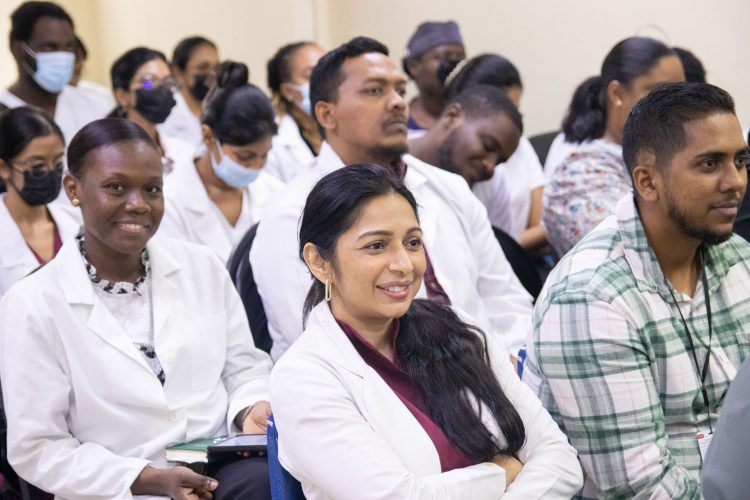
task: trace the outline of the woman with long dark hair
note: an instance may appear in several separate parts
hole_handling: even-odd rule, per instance
[[[547,234],[549,242],[560,257],[568,252],[574,245],[613,211],[617,201],[631,190],[632,184],[623,159],[621,141],[625,121],[632,107],[654,88],[663,83],[684,81],[685,77],[680,60],[673,50],[657,40],[643,37],[632,37],[624,40],[615,45],[605,58],[599,76],[588,80],[577,90],[568,115],[563,124],[566,140],[584,144],[548,173],[549,178],[543,194],[542,224]]]
[[[300,254],[315,279],[305,302],[306,330],[276,364],[272,373],[271,398],[279,434],[281,463],[301,482],[307,498],[448,498],[497,499],[505,492],[529,498],[570,498],[580,487],[582,479],[575,451],[538,401],[517,378],[503,349],[448,306],[414,297],[420,287],[426,265],[415,199],[399,180],[381,165],[361,164],[343,168],[322,178],[308,196],[300,228]]]

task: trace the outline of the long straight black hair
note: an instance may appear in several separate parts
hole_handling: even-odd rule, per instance
[[[491,368],[484,332],[463,322],[450,307],[426,300],[416,299],[400,321],[400,328],[396,343],[396,355],[402,367],[424,394],[429,414],[453,444],[469,457],[479,462],[488,460],[497,454],[514,455],[525,443],[525,429],[519,414],[504,393]],[[365,206],[377,197],[395,194],[404,197],[417,215],[417,204],[413,196],[398,178],[388,168],[371,164],[358,164],[342,168],[322,178],[308,195],[299,231],[299,256],[308,242],[314,244],[320,254],[336,269],[335,247],[340,235],[355,224]],[[496,421],[507,443],[504,447],[485,426],[477,412],[477,403],[484,403]],[[324,286],[315,279],[306,299],[303,314],[305,321],[312,308],[323,300]],[[499,358],[498,363],[510,362]]]

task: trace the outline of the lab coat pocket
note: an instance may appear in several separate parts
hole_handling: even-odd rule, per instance
[[[206,391],[216,388],[221,382],[221,376],[226,356],[226,335],[227,323],[225,313],[215,315],[199,317],[190,321],[190,325],[186,330],[186,340],[189,344],[191,369],[191,383],[193,391]]]

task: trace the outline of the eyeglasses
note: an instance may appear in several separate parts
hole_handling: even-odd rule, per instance
[[[140,88],[147,90],[155,89],[155,88],[163,86],[168,88],[173,91],[177,88],[176,82],[171,76],[171,75],[163,79],[159,79],[152,75],[146,75],[139,80],[134,83],[134,88],[131,90],[136,90]]]
[[[18,172],[23,173],[29,172],[29,176],[32,178],[43,178],[48,172],[53,171],[62,174],[64,170],[64,162],[62,156],[61,158],[52,162],[46,162],[40,159],[14,160],[8,162],[12,168]],[[16,168],[19,166],[24,167],[23,169]]]

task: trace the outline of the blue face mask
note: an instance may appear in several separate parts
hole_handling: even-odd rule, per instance
[[[309,82],[303,85],[289,84],[296,88],[302,95],[302,100],[297,104],[304,112],[310,116],[313,116],[312,113],[310,93],[310,86]]]
[[[24,61],[23,66],[29,73],[37,84],[43,89],[50,93],[59,94],[70,80],[73,74],[75,59],[74,53],[65,51],[45,52],[36,52],[29,48],[27,44],[22,42],[24,49],[36,62],[36,71],[33,73],[31,69]]]
[[[217,139],[216,144],[222,156],[218,163],[214,160],[213,155],[209,153],[213,169],[216,176],[226,184],[237,189],[241,189],[247,186],[256,180],[262,170],[258,169],[252,169],[241,165],[233,160],[223,152],[222,146]]]

